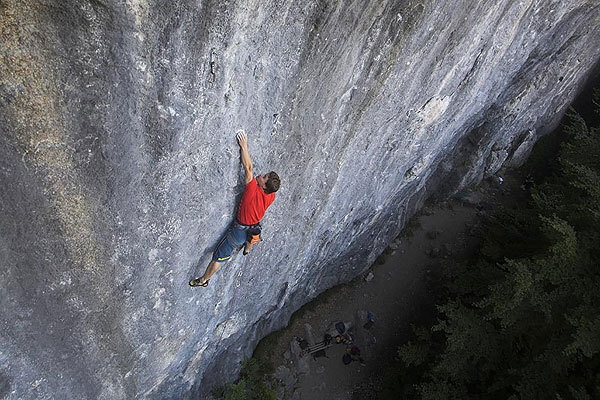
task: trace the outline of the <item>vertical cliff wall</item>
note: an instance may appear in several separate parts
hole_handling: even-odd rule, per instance
[[[487,0],[475,1],[309,0],[37,1],[1,0],[0,15],[0,397],[14,399],[69,399],[180,398],[206,392],[212,385],[235,378],[237,364],[264,334],[283,325],[292,311],[324,289],[348,280],[369,266],[425,197],[435,191],[449,192],[497,171],[505,163],[518,163],[539,135],[554,125],[600,57],[600,6],[597,0]],[[240,128],[247,130],[256,172],[279,171],[283,185],[264,222],[264,241],[247,257],[238,256],[219,271],[208,288],[188,288],[187,281],[204,270],[212,249],[232,219],[244,184],[234,133]]]

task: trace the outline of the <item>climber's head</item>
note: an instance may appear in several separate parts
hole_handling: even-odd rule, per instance
[[[271,171],[269,173],[257,176],[257,183],[263,190],[267,194],[274,193],[279,189],[280,185],[280,179],[276,172]]]

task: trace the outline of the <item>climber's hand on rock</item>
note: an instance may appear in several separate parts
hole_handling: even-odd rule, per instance
[[[240,147],[246,147],[247,145],[247,137],[246,133],[242,130],[241,130],[237,132],[236,137],[237,140]]]

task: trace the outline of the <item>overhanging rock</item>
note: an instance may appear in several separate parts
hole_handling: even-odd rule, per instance
[[[239,360],[250,354],[258,339],[285,324],[290,313],[328,287],[351,279],[370,265],[426,197],[436,191],[447,193],[494,173],[504,163],[518,164],[536,138],[554,126],[600,57],[600,6],[596,0],[366,1],[227,1],[175,0],[167,2],[133,1],[30,2],[7,0],[0,3],[0,283],[0,397],[15,399],[63,398],[67,399],[182,398],[209,391],[212,386],[235,378]],[[264,222],[263,240],[248,257],[237,256],[217,273],[208,288],[188,288],[187,281],[204,270],[212,248],[233,218],[243,181],[234,133],[242,127],[248,134],[256,172],[278,171],[284,183]]]

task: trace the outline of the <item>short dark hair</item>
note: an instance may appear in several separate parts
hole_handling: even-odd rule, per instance
[[[267,174],[268,178],[266,182],[265,181],[265,186],[266,188],[265,193],[269,194],[272,193],[277,192],[280,186],[280,179],[278,175],[278,174],[273,171],[272,171]]]

